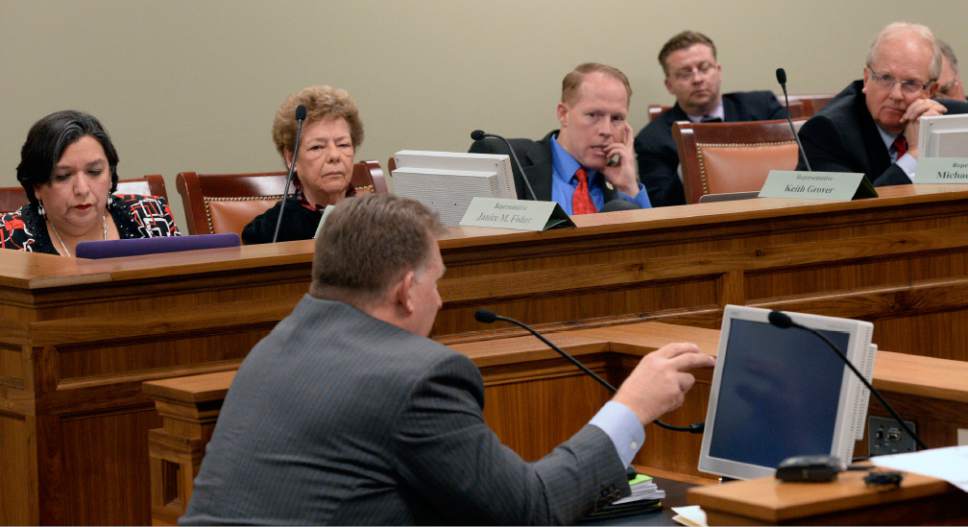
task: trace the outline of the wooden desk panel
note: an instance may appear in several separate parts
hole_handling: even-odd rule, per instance
[[[605,390],[530,336],[455,345],[455,349],[471,357],[480,368],[485,382],[485,419],[504,443],[528,460],[537,460],[581,428],[609,397]],[[171,379],[146,383],[143,389],[156,403],[163,420],[163,428],[151,431],[153,522],[159,525],[172,525],[182,513],[191,496],[192,481],[199,468],[222,401],[234,374],[226,372],[201,376]],[[954,445],[957,427],[968,427],[968,363],[881,351],[875,368],[874,384],[888,396],[906,418],[916,420],[922,439],[931,447]],[[549,335],[552,341],[579,357],[598,373],[606,375],[617,386],[643,355],[670,342],[693,341],[705,352],[715,355],[719,331],[648,322],[602,328],[565,331]],[[649,425],[645,444],[635,461],[663,473],[696,478],[714,478],[697,470],[701,436],[671,432]],[[667,422],[682,424],[704,421],[708,402],[711,371],[696,372],[697,382],[680,409],[663,417]],[[856,449],[858,456],[866,452],[866,445]]]
[[[445,302],[433,332],[442,342],[467,342],[520,333],[516,329],[482,326],[471,317],[475,307],[486,306],[550,329],[607,327],[619,323],[653,319],[717,327],[724,303],[749,303],[860,317],[876,322],[875,340],[884,348],[963,360],[968,358],[968,287],[963,230],[968,217],[968,187],[905,187],[883,189],[881,198],[850,203],[817,204],[780,200],[759,200],[611,213],[577,218],[579,228],[542,233],[500,233],[483,229],[456,229],[440,242],[448,274],[439,285]],[[139,387],[143,381],[230,369],[298,300],[308,286],[313,241],[91,261],[0,250],[0,436],[4,446],[0,461],[0,513],[0,523],[146,523],[150,512],[147,494],[120,500],[110,489],[130,489],[146,479],[144,432],[158,423]],[[89,485],[77,471],[90,458],[104,465],[99,485]],[[126,447],[108,447],[119,433]],[[509,388],[507,398],[522,397]]]

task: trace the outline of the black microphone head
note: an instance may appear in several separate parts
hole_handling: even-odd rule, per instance
[[[777,82],[781,85],[785,85],[787,81],[787,76],[784,68],[776,68],[776,76]]]
[[[492,323],[497,320],[497,316],[494,312],[484,309],[478,309],[475,313],[475,319],[480,322],[485,323]]]
[[[486,134],[483,130],[477,129],[471,132],[470,136],[474,141],[478,141],[484,138]]]
[[[768,320],[770,324],[783,329],[790,328],[795,324],[790,316],[784,312],[773,310],[768,315]]]
[[[305,106],[300,104],[297,107],[295,111],[295,117],[296,121],[302,121],[306,119],[307,114],[307,110]]]

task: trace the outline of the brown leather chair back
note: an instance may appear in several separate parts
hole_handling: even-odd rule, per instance
[[[160,196],[168,200],[164,178],[158,174],[152,174],[136,179],[125,179],[119,180],[115,194],[134,194]],[[21,186],[0,188],[0,212],[6,212],[15,211],[28,202],[26,194]]]
[[[791,106],[797,103],[803,108],[799,115],[795,115],[791,110],[791,117],[795,119],[800,118],[808,119],[818,112],[835,97],[829,94],[827,95],[790,95],[789,98]]]
[[[187,219],[189,232],[193,234],[232,233],[239,234],[250,221],[270,208],[281,198],[285,188],[286,172],[226,174],[199,174],[195,172],[183,172],[178,174],[176,181],[177,189],[182,198]],[[364,161],[355,164],[351,183],[358,193],[375,192],[386,193],[387,189],[382,169],[377,161]]]
[[[672,108],[672,106],[657,104],[650,104],[647,106],[648,110],[649,121],[650,123],[654,121],[663,113],[668,110]]]
[[[678,121],[673,127],[673,135],[677,144],[686,199],[687,203],[697,203],[702,195],[738,192],[756,191],[761,188],[770,170],[792,170],[797,166],[798,148],[786,120],[702,124]],[[797,130],[805,120],[793,121]]]

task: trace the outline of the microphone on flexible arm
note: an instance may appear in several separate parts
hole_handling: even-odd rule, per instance
[[[300,104],[295,111],[295,118],[297,126],[293,148],[293,155],[287,176],[286,184],[282,198],[272,240],[274,244],[277,240],[290,187],[295,172],[296,162],[298,155],[302,128],[307,115],[307,110],[305,106]]]
[[[518,169],[525,184],[527,190],[532,200],[539,201],[530,183],[529,179],[510,142],[504,137],[496,134],[488,133],[479,129],[471,131],[470,137],[475,141],[479,141],[487,137],[492,137],[501,140],[506,145],[515,164]]]
[[[796,328],[809,332],[821,339],[849,368],[861,381],[868,390],[877,398],[880,403],[909,435],[914,439],[920,449],[928,449],[923,442],[907,425],[899,415],[857,369],[840,349],[830,341],[828,337],[814,329],[795,322],[788,314],[781,311],[773,310],[768,315],[768,320],[770,324],[781,329]]]
[[[782,89],[787,110],[786,118],[798,147],[801,158],[808,171],[813,171],[810,165],[797,132],[795,129],[789,110],[789,102],[786,85],[787,79],[785,69],[781,67],[776,69],[776,79]]]
[[[576,358],[553,343],[537,331],[528,325],[515,319],[498,315],[490,310],[478,309],[475,313],[475,319],[480,322],[489,324],[499,320],[516,325],[528,331],[546,345],[587,374],[612,393],[618,391],[614,386],[588,368]],[[658,427],[677,432],[686,432],[698,434],[703,432],[705,423],[694,423],[687,426],[672,425],[657,419],[654,422]]]

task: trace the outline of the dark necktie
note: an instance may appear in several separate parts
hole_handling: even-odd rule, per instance
[[[892,145],[897,153],[896,159],[900,159],[908,150],[908,142],[903,134],[899,134],[895,139]]]
[[[597,211],[590,194],[587,174],[584,168],[579,168],[575,174],[578,184],[574,192],[572,202],[572,215],[596,213]]]

